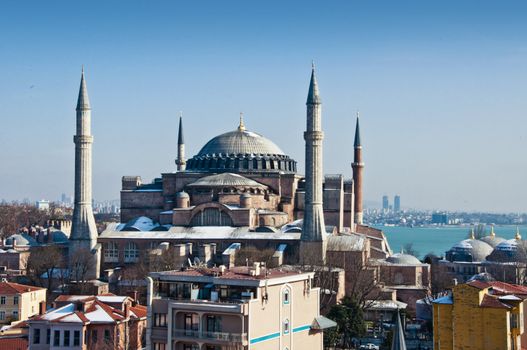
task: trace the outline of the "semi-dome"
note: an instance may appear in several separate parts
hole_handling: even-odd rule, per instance
[[[272,141],[257,133],[246,130],[242,120],[240,120],[240,124],[237,129],[217,136],[208,141],[202,148],[197,155],[188,160],[186,169],[189,171],[204,171],[219,172],[223,171],[238,172],[296,172],[296,162],[288,156]]]
[[[396,253],[386,258],[386,261],[389,262],[393,264],[401,264],[412,265],[421,264],[421,263],[415,256],[408,254],[400,253]]]
[[[24,233],[25,234],[14,234],[10,236],[6,239],[6,245],[13,246],[13,245],[20,246],[34,246],[38,245],[35,239],[28,234]]]
[[[487,236],[480,238],[480,240],[490,245],[491,247],[496,248],[496,246],[505,241],[505,239],[496,235],[494,232],[494,227],[491,227],[491,233]]]
[[[230,173],[223,173],[214,175],[206,176],[186,186],[190,188],[195,187],[250,187],[259,188],[263,189],[268,187],[267,186],[245,177],[238,174]]]
[[[471,239],[466,239],[455,244],[450,250],[446,252],[446,259],[450,261],[469,262],[479,262],[483,261],[492,253],[493,249],[489,244],[477,239],[469,238]]]
[[[502,262],[513,262],[523,260],[525,259],[526,246],[518,230],[517,230],[515,238],[503,241],[497,245],[492,253],[488,259],[489,261]],[[521,249],[517,248],[521,247]]]

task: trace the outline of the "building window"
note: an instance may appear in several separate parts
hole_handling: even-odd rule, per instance
[[[154,327],[166,327],[167,325],[167,314],[165,313],[155,313],[154,316]]]
[[[5,305],[6,303],[6,296],[0,296],[0,303],[1,305]]]
[[[18,305],[19,301],[19,297],[18,296],[14,296],[13,301],[14,305]]]
[[[74,333],[73,346],[79,346],[80,344],[80,332],[79,330],[75,330]]]
[[[207,317],[207,331],[210,332],[220,332],[222,331],[222,327],[221,323],[222,319],[221,316],[209,315]]]
[[[104,329],[104,338],[105,342],[109,342],[110,340],[110,330],[106,329],[105,331]]]
[[[289,298],[289,290],[287,289],[285,289],[283,293],[283,303],[285,304],[289,304],[290,299]]]
[[[40,344],[40,329],[36,328],[38,329],[34,329],[33,334],[33,344]]]
[[[199,350],[199,346],[196,344],[184,344],[184,345],[183,349],[186,350]]]
[[[117,262],[119,257],[119,253],[117,243],[113,242],[109,242],[104,244],[104,257],[106,262]]]
[[[0,311],[0,320],[5,320],[5,311]]]
[[[19,312],[15,310],[12,314],[13,320],[14,321],[18,320]]]
[[[55,330],[54,333],[54,338],[53,345],[56,346],[60,346],[60,332],[59,330]]]
[[[49,330],[48,328],[46,331],[46,344],[50,344],[51,332],[50,328]]]
[[[166,350],[166,345],[167,344],[163,343],[154,342],[154,350]]]
[[[97,330],[92,330],[92,342],[93,344],[97,343],[98,339],[98,334]]]
[[[68,347],[70,346],[70,331],[68,330],[66,330],[64,331],[63,346]]]
[[[192,217],[191,221],[190,226],[233,226],[233,222],[231,218],[227,213],[220,210],[216,208],[206,208],[202,211],[197,213]]]
[[[124,261],[127,262],[136,262],[139,258],[139,251],[137,245],[133,242],[128,242],[125,247],[124,256]]]
[[[287,318],[284,322],[283,331],[284,334],[288,334],[289,332],[289,321]]]

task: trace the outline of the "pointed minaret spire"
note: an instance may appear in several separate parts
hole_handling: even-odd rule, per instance
[[[354,205],[354,220],[356,224],[361,225],[363,224],[363,198],[362,181],[364,164],[362,160],[362,147],[360,135],[359,118],[359,112],[357,112],[356,126],[355,130],[354,149],[354,161],[352,164],[353,173]]]
[[[471,228],[470,239],[474,240],[475,238],[475,232],[473,227]]]
[[[326,254],[326,232],[324,220],[323,203],[323,140],[324,136],[321,124],[321,103],[313,64],[307,102],[307,116],[306,131],[304,132],[305,146],[305,199],[303,225],[301,237],[300,254],[300,259],[302,264],[319,264],[324,263]]]
[[[359,113],[357,110],[356,117],[356,123],[355,134],[354,143],[354,147],[362,147],[361,144],[360,132],[359,119]]]
[[[90,265],[85,277],[89,279],[95,279],[99,278],[101,246],[97,242],[98,233],[93,213],[92,204],[92,149],[93,137],[91,134],[91,111],[83,68],[81,75],[81,80],[76,110],[76,135],[74,136],[75,150],[75,178],[74,207],[72,221],[71,234],[69,240],[69,252],[70,274],[73,278],[81,268],[76,263],[78,257],[87,254],[91,254]]]
[[[391,350],[405,350],[407,349],[405,341],[404,331],[401,320],[400,315],[399,309],[397,309],[396,318],[396,322],[395,327],[393,331]]]
[[[81,79],[79,91],[77,105],[76,109],[77,111],[82,110],[82,109],[87,110],[91,109],[87,90],[86,83],[84,75],[84,66],[82,66],[81,77]]]
[[[183,171],[186,169],[185,148],[183,132],[182,112],[180,112],[179,122],[178,139],[178,150],[176,162],[178,172],[179,171]]]
[[[307,100],[306,104],[321,104],[321,100],[319,94],[318,86],[315,73],[315,66],[313,61],[312,63],[312,69],[310,83]]]
[[[517,227],[516,233],[515,235],[515,239],[517,240],[521,240],[522,238],[521,234],[520,233],[518,225]]]
[[[495,238],[496,235],[494,231],[494,225],[492,225],[491,228],[490,236],[493,238]]]
[[[246,130],[246,128],[244,122],[243,116],[243,112],[240,112],[239,122],[238,131],[242,132]]]

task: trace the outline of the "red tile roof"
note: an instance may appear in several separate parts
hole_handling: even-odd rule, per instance
[[[134,313],[132,314],[135,314],[137,318],[143,318],[147,317],[147,307],[142,305],[136,304],[138,305],[130,307],[130,311]]]
[[[5,350],[27,350],[28,348],[28,339],[19,337],[15,338],[9,338],[5,337],[7,338],[0,338],[0,349]]]
[[[5,295],[11,295],[18,294],[35,291],[46,289],[44,288],[26,285],[10,282],[0,282],[0,294]]]
[[[480,305],[481,307],[494,308],[510,309],[512,307],[499,301],[497,298],[487,294],[485,294],[482,301]]]

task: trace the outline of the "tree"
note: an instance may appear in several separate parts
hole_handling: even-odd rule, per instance
[[[32,250],[27,262],[26,269],[26,275],[33,285],[35,285],[47,288],[48,293],[51,293],[54,288],[56,287],[57,281],[55,277],[58,271],[66,267],[64,256],[60,248],[55,245],[51,245],[47,246],[37,247]]]
[[[93,255],[89,249],[83,248],[75,251],[75,254],[70,257],[70,281],[75,283],[76,287],[78,293],[82,294],[87,293],[88,282],[87,278],[88,274],[91,269],[96,268],[94,265]]]
[[[473,234],[475,239],[479,239],[486,236],[487,235],[486,230],[486,225],[484,224],[478,224],[469,230],[469,231],[467,235],[467,238],[472,238],[472,234]]]
[[[407,243],[405,244],[404,244],[402,249],[405,254],[407,254],[412,255],[416,257],[419,256],[419,252],[413,247],[413,243]]]
[[[275,250],[271,248],[258,249],[257,247],[253,246],[246,246],[236,251],[235,262],[235,266],[244,266],[249,263],[250,267],[254,262],[264,262],[267,267],[273,267],[273,257]]]
[[[337,326],[329,330],[324,332],[324,342],[326,347],[332,347],[339,346],[343,348],[348,349],[353,346],[353,338],[361,337],[365,334],[366,330],[362,309],[358,303],[349,298],[344,298],[342,304],[334,305],[326,316],[337,323]]]

